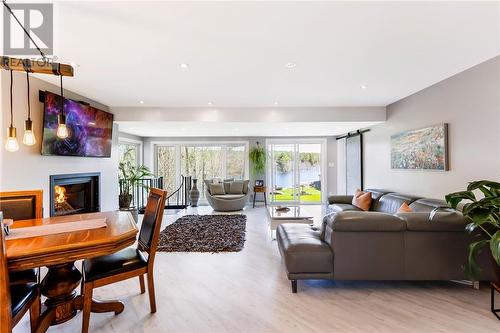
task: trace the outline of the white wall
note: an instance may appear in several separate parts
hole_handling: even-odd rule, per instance
[[[498,56],[388,106],[387,111],[387,122],[373,127],[371,131],[364,134],[364,158],[365,188],[381,188],[430,197],[441,198],[447,193],[463,189],[469,181],[481,179],[500,180],[500,56]],[[390,136],[402,131],[424,127],[441,123],[449,123],[449,145],[450,171],[442,172],[406,170],[392,170],[390,164]]]
[[[49,175],[86,172],[101,172],[101,210],[105,211],[118,209],[118,187],[117,183],[118,175],[117,167],[118,163],[117,144],[118,128],[115,124],[113,128],[113,146],[111,158],[93,158],[54,156],[44,156],[40,155],[43,109],[43,103],[39,102],[39,90],[48,90],[55,93],[60,94],[60,88],[34,77],[30,78],[30,93],[32,118],[34,125],[37,144],[31,147],[22,144],[24,122],[27,116],[26,77],[24,73],[14,72],[14,92],[13,96],[14,116],[14,124],[18,132],[17,136],[20,146],[19,152],[11,153],[6,151],[4,147],[10,116],[9,117],[10,104],[9,93],[10,73],[6,71],[1,71],[1,107],[2,113],[0,159],[0,191],[38,189],[44,190],[43,203],[45,216],[49,215]],[[109,110],[106,106],[65,90],[65,97],[87,102],[94,106],[104,110]],[[74,80],[78,78],[67,78],[64,80]]]

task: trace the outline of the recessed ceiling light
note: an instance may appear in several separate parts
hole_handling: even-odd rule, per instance
[[[296,67],[298,65],[294,62],[287,62],[285,65],[286,68],[291,69]]]
[[[212,106],[214,104],[211,102],[206,103],[210,106]]]
[[[276,105],[280,104],[276,101],[272,104]]]
[[[361,85],[360,88],[364,90],[365,89],[367,89],[367,86],[365,85]]]
[[[180,69],[187,70],[189,69],[189,64],[185,63],[181,63],[179,66],[182,68]]]
[[[144,102],[145,101],[141,100],[140,99],[139,104],[144,104]]]

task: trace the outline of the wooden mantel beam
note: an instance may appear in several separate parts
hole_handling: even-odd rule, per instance
[[[9,70],[26,72],[27,71],[32,73],[49,74],[60,76],[60,75],[74,77],[74,71],[72,66],[68,64],[57,63],[55,62],[51,62],[50,59],[37,59],[33,60],[29,59],[13,58],[14,57],[1,56],[0,61],[0,65],[2,69]]]

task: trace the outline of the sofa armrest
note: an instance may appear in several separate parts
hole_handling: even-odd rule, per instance
[[[335,232],[354,232],[361,231],[372,232],[383,231],[396,232],[406,230],[406,225],[403,219],[390,214],[378,212],[369,212],[345,211],[343,212],[339,212],[325,216],[323,223],[325,227],[330,229]]]
[[[328,197],[328,200],[329,204],[339,203],[342,204],[352,204],[353,195],[332,195]]]
[[[435,213],[431,221],[429,212],[418,212],[398,213],[395,215],[404,220],[407,226],[407,230],[412,231],[450,231],[465,232],[465,227],[467,223],[461,212],[455,211],[442,211]]]

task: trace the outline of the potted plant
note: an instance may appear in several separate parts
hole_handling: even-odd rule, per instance
[[[469,183],[467,190],[448,194],[445,198],[452,208],[456,209],[459,203],[466,201],[461,210],[468,223],[465,229],[470,233],[479,231],[480,239],[470,244],[468,256],[466,264],[464,268],[467,276],[471,278],[475,278],[479,276],[481,269],[477,262],[477,256],[483,248],[488,247],[497,277],[497,281],[500,281],[500,183],[492,181],[482,180]],[[483,193],[481,197],[477,197],[474,191]]]
[[[129,209],[132,199],[132,192],[134,187],[137,186],[148,189],[148,187],[142,182],[140,180],[146,177],[152,176],[152,174],[148,168],[145,165],[135,166],[134,149],[127,149],[119,163],[119,209]]]
[[[249,154],[249,158],[252,163],[252,171],[253,175],[262,174],[265,172],[266,156],[265,148],[260,146],[259,142],[257,142],[257,145],[250,150]]]

